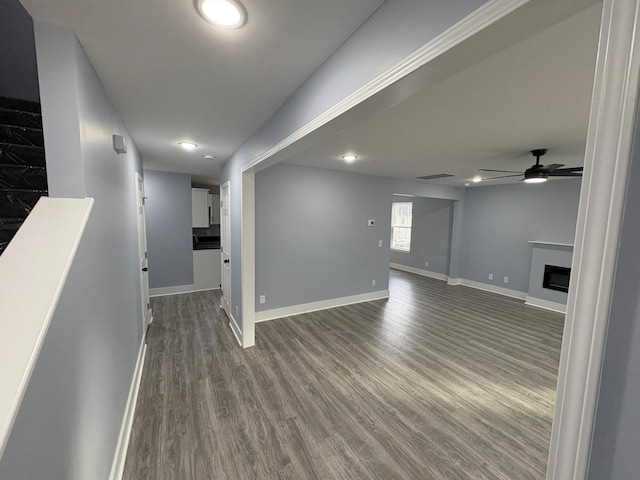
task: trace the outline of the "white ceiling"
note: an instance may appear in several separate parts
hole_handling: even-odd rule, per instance
[[[431,181],[437,183],[461,186],[478,174],[477,168],[523,171],[536,161],[527,151],[536,148],[549,148],[549,153],[541,160],[543,164],[558,163],[579,167],[583,162],[600,21],[601,5],[597,4],[569,18],[541,31],[463,70],[391,107],[349,126],[285,160],[289,163],[400,178],[410,178],[443,173],[454,173],[455,177]],[[346,152],[354,152],[360,158],[352,164],[346,164],[339,158]],[[520,178],[482,182],[478,185],[517,182]],[[501,175],[483,172],[482,177]]]
[[[248,23],[240,30],[222,30],[204,21],[197,12],[191,0],[20,0],[35,19],[66,26],[75,32],[143,156],[144,168],[193,174],[195,182],[217,183],[220,165],[277,110],[282,103],[382,4],[385,0],[333,0],[311,1],[289,0],[242,0],[248,14]],[[201,147],[192,153],[185,152],[176,145],[182,139],[194,141]],[[215,160],[203,160],[205,154],[215,155]]]
[[[250,21],[240,30],[220,30],[201,19],[191,0],[20,0],[34,18],[66,26],[75,32],[143,155],[145,168],[191,174],[195,183],[217,183],[221,165],[385,0],[301,2],[297,0],[243,0]],[[477,168],[524,170],[534,162],[527,151],[534,148],[549,148],[542,163],[561,163],[571,166],[582,165],[583,159],[601,8],[599,4],[549,27],[535,25],[543,30],[523,40],[460,71],[460,65],[481,57],[483,37],[467,40],[476,44],[468,48],[467,57],[446,54],[437,67],[455,74],[389,108],[355,122],[315,144],[312,138],[285,162],[400,178],[450,173],[457,176],[434,182],[462,186],[478,173]],[[177,146],[178,140],[192,140],[200,146],[195,152],[186,152]],[[345,152],[356,152],[358,161],[348,166],[339,160]],[[544,1],[529,3],[549,9],[555,2]],[[492,180],[491,184],[519,181],[515,180]],[[216,156],[215,161],[201,158],[207,154]],[[533,29],[531,24],[521,26],[523,31]]]

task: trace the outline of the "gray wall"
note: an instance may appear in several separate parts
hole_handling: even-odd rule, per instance
[[[36,55],[33,28],[33,22],[30,16],[22,6],[18,0],[1,0],[0,5],[0,96],[9,97],[38,102],[39,96]]]
[[[279,164],[256,174],[256,297],[266,295],[267,302],[261,306],[256,300],[256,311],[265,310],[388,289],[390,221],[389,179],[299,166]],[[375,227],[367,227],[367,219],[375,219]],[[383,241],[383,247],[378,246],[379,239]],[[370,284],[375,278],[376,286]]]
[[[295,93],[223,166],[221,174],[222,183],[230,180],[231,247],[233,258],[231,269],[232,311],[241,307],[241,181],[241,169],[283,139],[321,114],[430,40],[483,4],[487,0],[387,0]],[[242,313],[240,309],[238,322],[242,329]]]
[[[137,244],[135,172],[141,172],[141,158],[88,60],[72,32],[62,27],[36,22],[35,27],[41,85],[45,143],[49,170],[68,172],[75,180],[70,183],[51,183],[52,196],[94,197],[95,204],[19,412],[0,465],[0,478],[10,480],[103,480],[109,476],[142,336],[142,319]],[[112,151],[111,136],[114,132],[126,136],[130,152],[119,156]],[[74,115],[61,114],[72,110]]]
[[[523,183],[485,187],[475,187],[467,189],[464,205],[462,236],[462,278],[523,292],[528,292],[532,247],[527,241],[534,240],[573,243],[574,239],[581,179],[551,180],[544,184],[531,185]],[[509,276],[509,284],[503,283],[503,276]],[[493,273],[493,280],[488,280],[488,273]]]
[[[626,480],[638,478],[640,470],[640,258],[637,241],[640,237],[640,217],[637,212],[640,201],[640,126],[636,120],[636,135],[624,212],[606,345],[591,454],[588,479],[593,480]]]
[[[403,265],[448,275],[450,254],[454,202],[450,200],[414,197],[405,197],[393,196],[391,202],[412,202],[412,234],[411,249],[409,253],[391,250],[391,262]],[[429,267],[425,266],[425,261],[429,261]]]
[[[168,287],[193,284],[193,270],[191,180],[190,175],[146,170],[144,174],[146,209],[147,242],[149,257],[149,284],[150,288]]]

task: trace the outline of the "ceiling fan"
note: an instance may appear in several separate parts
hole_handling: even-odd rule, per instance
[[[479,171],[490,172],[512,173],[514,175],[507,175],[495,177],[483,178],[483,180],[490,180],[504,178],[515,177],[524,175],[523,181],[527,183],[541,183],[547,181],[548,177],[582,177],[583,167],[574,167],[562,168],[563,164],[540,165],[540,158],[547,153],[548,149],[535,149],[530,152],[536,159],[536,163],[523,172],[507,171],[503,170],[479,169]]]

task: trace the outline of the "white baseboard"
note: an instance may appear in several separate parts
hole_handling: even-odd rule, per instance
[[[561,303],[553,302],[538,298],[534,297],[527,296],[525,302],[526,305],[529,305],[566,314],[566,305]]]
[[[187,285],[183,285],[168,287],[155,288],[149,289],[149,296],[151,297],[189,293],[193,292],[194,286],[192,283]]]
[[[220,287],[215,287],[211,288],[195,289],[194,288],[191,292],[195,293],[196,292],[208,291],[215,290],[219,290],[222,288]]]
[[[481,290],[486,291],[521,300],[525,300],[525,304],[554,311],[561,313],[566,313],[566,305],[528,296],[526,292],[522,292],[493,285],[459,278],[451,278],[446,282],[450,285],[462,285]]]
[[[466,279],[454,279],[458,281],[457,285],[462,285],[477,289],[494,293],[509,297],[518,299],[523,300],[527,297],[527,293],[518,291],[480,282],[473,281]]]
[[[147,348],[144,337],[141,344],[133,377],[127,401],[126,407],[120,432],[110,475],[110,480],[121,480],[123,474],[128,446],[133,422],[142,375]]]
[[[229,325],[238,343],[241,347],[243,346],[242,341],[242,332],[232,314],[227,316],[230,318]]]
[[[289,316],[296,315],[332,308],[370,301],[389,298],[389,289],[379,291],[356,295],[296,305],[269,310],[258,312],[255,315],[255,322],[261,322]]]
[[[444,274],[430,271],[414,267],[404,265],[395,263],[390,263],[390,268],[408,272],[427,277],[443,281],[448,281],[448,276]]]

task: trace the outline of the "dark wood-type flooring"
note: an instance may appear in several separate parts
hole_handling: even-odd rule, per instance
[[[454,480],[467,479],[543,480],[545,473],[564,316],[529,306],[517,300],[393,270],[390,282],[391,298],[261,323],[256,325],[256,348],[240,349],[219,306],[219,293],[214,291],[153,298],[154,322],[150,332],[146,360],[123,479],[183,480],[306,479]]]

